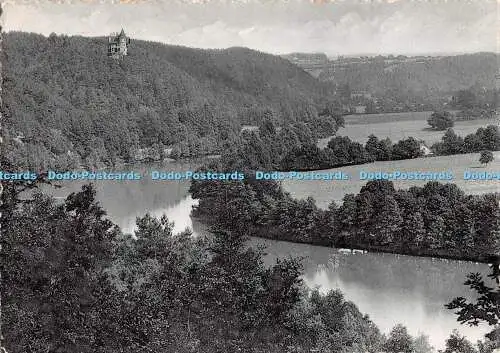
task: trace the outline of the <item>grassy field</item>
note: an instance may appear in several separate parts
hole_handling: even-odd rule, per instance
[[[384,138],[388,137],[394,142],[409,137],[414,137],[425,141],[429,146],[436,142],[440,141],[445,131],[436,131],[428,128],[427,120],[432,112],[407,112],[405,113],[377,114],[349,115],[345,117],[346,126],[338,131],[338,135],[350,137],[352,140],[365,143],[369,135],[373,134],[380,138]],[[453,129],[458,134],[463,136],[474,132],[480,127],[498,123],[497,119],[481,119],[470,121],[457,121]],[[327,143],[330,138],[319,140],[319,146],[323,148]]]
[[[357,194],[367,181],[359,179],[360,171],[373,172],[381,171],[386,172],[400,171],[405,172],[442,172],[449,171],[453,173],[454,179],[448,182],[455,183],[468,194],[480,194],[494,192],[500,192],[500,181],[472,181],[464,180],[463,176],[465,169],[473,172],[492,171],[500,172],[500,152],[494,152],[495,160],[486,167],[480,166],[478,153],[461,155],[421,158],[409,160],[384,162],[377,162],[368,164],[330,169],[324,171],[342,171],[348,174],[351,179],[344,181],[318,181],[284,180],[282,184],[285,190],[289,192],[296,198],[304,198],[311,196],[315,199],[319,207],[326,208],[331,201],[341,202],[342,198],[349,193]],[[428,181],[393,181],[396,189],[406,189],[412,186],[422,186]]]
[[[431,115],[432,111],[426,111],[422,112],[411,112],[391,113],[369,114],[353,114],[344,116],[346,124],[352,125],[357,124],[389,123],[394,122],[406,121],[411,120],[425,120]]]

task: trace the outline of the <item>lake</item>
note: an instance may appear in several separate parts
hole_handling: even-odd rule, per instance
[[[431,344],[438,348],[442,348],[445,340],[453,329],[457,329],[474,342],[485,334],[486,328],[472,328],[460,325],[456,321],[455,316],[443,306],[455,296],[467,296],[471,293],[462,284],[467,273],[474,272],[487,273],[487,265],[465,262],[374,253],[362,254],[342,254],[331,248],[258,239],[252,239],[251,244],[264,243],[267,248],[266,263],[271,264],[275,259],[290,256],[303,256],[305,269],[304,282],[310,287],[319,287],[322,292],[338,288],[379,326],[387,334],[396,323],[403,323],[413,335],[423,333],[429,336]],[[144,180],[124,182],[102,181],[96,183],[97,195],[102,205],[108,212],[109,217],[125,231],[132,233],[136,217],[141,216],[148,212],[156,216],[167,215],[171,221],[175,221],[175,231],[179,232],[188,227],[199,233],[203,231],[203,226],[190,218],[191,207],[197,202],[188,195],[189,183],[185,181],[155,182],[144,176]],[[76,191],[81,187],[81,182],[66,182],[63,189],[53,190],[52,194],[57,197],[62,197],[72,191]],[[194,165],[183,163],[170,163],[162,167],[163,170],[180,171],[192,169]],[[137,168],[144,175],[147,167]],[[292,191],[293,185],[288,185],[287,190]]]

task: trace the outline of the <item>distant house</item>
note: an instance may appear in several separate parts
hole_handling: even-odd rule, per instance
[[[433,154],[432,150],[423,143],[421,143],[420,146],[420,150],[423,154],[424,156],[428,156],[433,155]]]
[[[372,99],[372,94],[366,91],[353,91],[350,96],[352,100],[353,99],[360,98],[368,99]]]
[[[243,125],[241,128],[240,132],[243,133],[245,131],[253,132],[257,132],[259,131],[259,127],[255,125]]]
[[[111,34],[108,39],[108,56],[115,58],[120,58],[128,54],[128,46],[130,43],[130,39],[125,34],[123,28],[119,34]]]
[[[358,114],[365,114],[366,112],[366,106],[362,105],[357,105],[359,106],[354,106],[353,111],[353,113]]]
[[[17,136],[12,138],[12,140],[19,144],[23,144],[24,142],[25,137],[23,133],[18,133]]]

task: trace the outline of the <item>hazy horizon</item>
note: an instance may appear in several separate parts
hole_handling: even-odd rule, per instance
[[[413,56],[434,53],[453,55],[462,53],[499,52],[500,28],[498,23],[499,9],[496,0],[436,0],[432,2],[404,0],[351,1],[269,0],[185,0],[153,0],[149,2],[136,2],[107,0],[97,3],[92,1],[60,0],[58,4],[50,0],[43,0],[35,3],[12,0],[3,4],[2,25],[6,31],[21,31],[39,33],[45,35],[52,33],[93,37],[106,35],[124,28],[131,38],[198,48],[214,48],[245,47],[273,54],[306,53],[324,53],[328,56],[404,55]]]
[[[317,54],[326,55],[330,60],[334,60],[339,57],[350,58],[385,56],[392,56],[396,57],[400,55],[411,57],[427,56],[434,57],[446,56],[469,55],[485,53],[500,55],[500,52],[488,51],[455,52],[438,52],[430,53],[426,52],[418,53],[403,53],[399,52],[385,53],[380,52],[378,53],[360,53],[329,55],[324,52],[312,51],[308,52],[304,51],[298,52],[300,51],[277,53],[270,53],[258,49],[241,46],[231,46],[219,48],[204,48],[188,46],[189,45],[176,44],[145,39],[135,38],[126,31],[124,27],[125,34],[130,37],[132,41],[135,40],[148,41],[165,45],[182,46],[197,49],[203,49],[207,50],[216,49],[226,49],[240,47],[264,52],[272,55],[285,56],[296,54]],[[78,36],[90,38],[107,38],[111,33],[99,35],[89,36],[74,34],[68,35],[70,37],[74,36]],[[16,30],[8,30],[3,33],[18,32],[41,35],[47,38],[50,34],[48,35],[41,33]],[[64,33],[56,33],[56,35],[67,35]],[[120,31],[114,31],[117,33]],[[133,42],[132,47],[133,49]]]

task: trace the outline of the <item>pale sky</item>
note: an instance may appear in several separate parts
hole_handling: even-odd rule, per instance
[[[91,36],[102,36],[119,30],[123,27],[129,37],[200,48],[221,48],[241,46],[276,54],[295,52],[323,52],[331,56],[365,54],[412,54],[465,53],[483,51],[500,52],[500,2],[493,0],[278,0],[146,0],[129,3],[125,0],[57,0],[53,1],[3,0],[4,11],[1,20],[5,30],[34,32],[46,35],[50,33]]]

